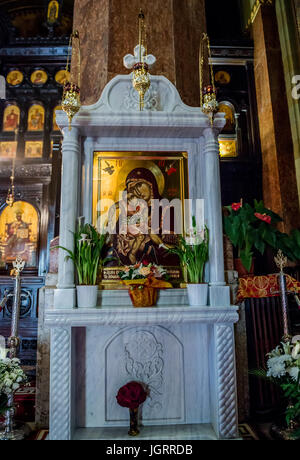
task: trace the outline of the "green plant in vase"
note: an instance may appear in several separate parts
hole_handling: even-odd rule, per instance
[[[107,243],[108,235],[107,233],[100,233],[89,223],[81,225],[74,234],[74,252],[62,246],[56,246],[56,248],[60,248],[67,252],[66,260],[72,260],[75,266],[78,280],[77,291],[78,307],[92,307],[96,306],[98,289],[97,280],[102,268],[106,262],[113,258],[103,258],[103,252]]]
[[[234,203],[230,206],[225,207],[224,226],[224,230],[229,239],[238,252],[238,258],[240,258],[246,272],[250,272],[253,261],[254,252],[255,248],[262,255],[264,255],[267,245],[277,251],[281,249],[284,254],[292,261],[297,261],[300,257],[300,231],[294,230],[290,235],[280,232],[277,228],[277,224],[282,222],[282,218],[277,214],[266,208],[263,202],[254,200],[254,207],[247,203]]]
[[[188,293],[190,305],[199,306],[203,306],[207,304],[208,285],[204,281],[204,273],[205,265],[208,260],[209,254],[209,232],[207,226],[204,227],[203,231],[199,232],[197,228],[195,215],[192,219],[192,228],[185,236],[179,235],[178,244],[173,248],[166,248],[169,253],[177,255],[179,258],[182,269],[187,273]]]

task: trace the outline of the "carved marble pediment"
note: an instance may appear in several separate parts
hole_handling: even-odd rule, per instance
[[[133,89],[132,84],[132,74],[128,75],[120,75],[112,79],[105,87],[99,101],[95,104],[91,106],[86,106],[81,109],[81,115],[86,110],[92,110],[108,112],[135,112],[139,111],[139,99],[138,92]],[[183,103],[176,88],[168,79],[163,76],[157,76],[151,75],[151,84],[150,88],[145,95],[145,106],[144,111],[175,112],[199,113],[199,109],[190,107]]]
[[[117,127],[122,132],[121,127],[156,127],[164,127],[177,130],[181,127],[187,127],[196,130],[194,134],[190,133],[191,137],[199,135],[199,128],[211,127],[209,118],[198,107],[191,107],[184,104],[176,88],[166,77],[151,75],[151,85],[145,96],[145,106],[143,111],[139,111],[139,96],[132,86],[132,74],[127,75],[119,75],[114,78],[106,85],[98,102],[89,106],[83,106],[73,120],[72,126],[80,129],[82,135],[92,136],[97,135],[97,128],[105,127],[104,135],[110,135],[107,130],[108,127],[114,127],[114,135],[121,135],[116,132]],[[58,111],[56,117],[57,122],[61,129],[68,126],[67,116],[64,112]],[[215,118],[214,127],[219,130],[223,128],[225,121],[224,114],[217,114]],[[190,136],[186,131],[185,136]]]

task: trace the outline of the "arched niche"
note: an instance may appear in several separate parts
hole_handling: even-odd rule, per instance
[[[220,101],[219,104],[219,113],[225,113],[226,123],[221,133],[226,133],[235,134],[236,128],[236,120],[235,116],[236,112],[234,105],[231,102],[227,101]]]
[[[24,201],[16,201],[12,207],[5,206],[1,212],[0,217],[0,269],[9,268],[18,255],[26,262],[25,269],[37,269],[38,265],[39,230],[39,214],[35,207],[29,203]]]

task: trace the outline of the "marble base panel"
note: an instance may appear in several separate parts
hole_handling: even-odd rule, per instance
[[[129,411],[118,405],[116,398],[119,388],[131,381],[141,381],[148,386],[149,396],[141,408],[141,416],[144,425],[178,424],[182,423],[208,423],[210,419],[208,355],[196,351],[207,350],[210,330],[206,325],[186,324],[187,325],[127,327],[123,328],[105,327],[90,327],[76,330],[76,369],[77,381],[76,386],[77,416],[76,427],[129,426]],[[198,388],[202,391],[189,391]]]
[[[79,428],[89,429],[129,427],[129,412],[117,404],[116,395],[119,388],[132,380],[144,382],[149,387],[149,396],[141,409],[141,420],[144,427],[188,425],[195,424],[211,424],[218,439],[237,438],[237,416],[233,324],[238,320],[237,307],[192,307],[179,305],[170,307],[165,306],[145,309],[106,307],[91,309],[45,309],[45,326],[51,328],[50,401],[50,440],[73,439]]]

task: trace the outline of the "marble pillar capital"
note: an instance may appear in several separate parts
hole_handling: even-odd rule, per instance
[[[79,129],[75,127],[72,127],[72,128],[70,131],[68,127],[66,127],[62,129],[63,137],[63,141],[73,142],[78,143],[79,139]]]
[[[203,130],[203,135],[205,139],[206,143],[209,142],[218,142],[218,139],[219,129],[212,127],[208,127]]]

